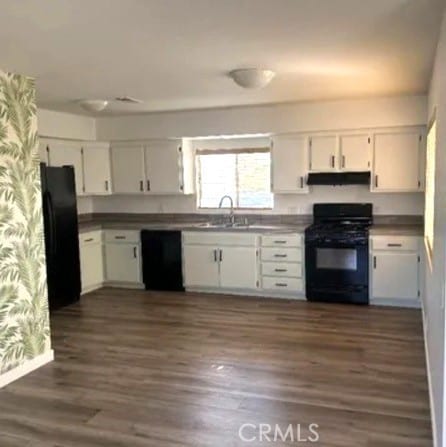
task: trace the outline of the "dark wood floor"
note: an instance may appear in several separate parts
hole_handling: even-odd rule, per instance
[[[83,297],[81,303],[56,312],[51,319],[56,361],[0,391],[0,447],[81,447],[100,446],[140,447],[285,445],[281,442],[243,443],[239,438],[238,429],[243,423],[279,425],[284,431],[289,424],[301,424],[301,437],[307,436],[306,427],[311,423],[319,424],[320,445],[326,447],[343,446],[354,447],[432,446],[420,311],[416,310],[320,304],[251,298],[104,289]],[[244,433],[250,439],[255,432],[249,426]],[[314,445],[294,442],[289,445]]]

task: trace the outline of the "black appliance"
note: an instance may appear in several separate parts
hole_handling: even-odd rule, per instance
[[[146,290],[154,290],[183,291],[182,264],[182,250],[181,231],[159,230],[143,230],[141,233],[143,276],[143,280]]]
[[[41,181],[45,239],[49,308],[53,310],[73,303],[79,300],[81,289],[79,250],[79,237],[74,168],[70,166],[58,167],[48,167],[41,162]]]
[[[308,176],[307,185],[312,185],[370,185],[371,177],[370,172],[342,172],[338,173],[310,173]]]
[[[306,293],[308,301],[339,302],[361,304],[369,304],[369,239],[368,229],[373,220],[372,213],[372,204],[367,203],[355,204],[336,204],[315,204],[313,210],[314,223],[305,230],[306,282]]]

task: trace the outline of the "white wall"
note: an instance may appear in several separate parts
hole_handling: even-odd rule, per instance
[[[93,207],[93,198],[91,197],[78,197],[77,200],[77,208],[78,214],[89,214],[93,213],[94,208]]]
[[[238,134],[300,132],[342,129],[426,125],[427,99],[424,95],[404,97],[374,98],[358,100],[304,102],[300,103],[204,110],[156,113],[128,116],[98,118],[96,124],[98,140],[126,140],[150,138],[189,137]]]
[[[423,194],[418,193],[394,194],[378,194],[372,193],[364,186],[347,186],[337,187],[315,186],[310,194],[300,195],[275,195],[274,209],[270,211],[262,211],[263,214],[312,214],[312,204],[319,202],[373,202],[375,214],[422,215],[424,199]],[[112,213],[116,212],[129,213],[196,213],[196,196],[158,196],[146,197],[124,196],[113,196],[111,197],[93,197],[93,204],[94,212],[103,212]],[[210,213],[206,209],[203,213]],[[220,212],[216,209],[215,213]]]
[[[44,137],[51,137],[71,139],[82,140],[96,140],[96,124],[95,119],[91,117],[47,110],[43,109],[38,109],[37,113],[38,121],[38,128],[39,136]]]
[[[441,447],[446,439],[444,432],[444,390],[445,370],[444,366],[445,334],[445,316],[444,305],[446,258],[446,180],[446,81],[446,13],[444,14],[429,97],[429,103],[428,120],[432,117],[436,109],[437,127],[437,137],[435,188],[435,211],[434,236],[433,269],[427,266],[426,279],[426,295],[423,305],[424,309],[426,337],[430,378],[432,387],[434,425],[436,442],[436,446]]]

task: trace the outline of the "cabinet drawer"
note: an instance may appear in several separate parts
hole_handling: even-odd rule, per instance
[[[302,239],[300,235],[296,234],[291,235],[289,234],[284,235],[278,234],[274,235],[266,235],[262,236],[261,241],[262,246],[269,247],[302,247]]]
[[[131,243],[135,244],[140,242],[140,232],[132,230],[105,230],[105,242],[114,242]]]
[[[373,250],[392,250],[415,251],[419,250],[419,238],[415,236],[372,236],[372,246]]]
[[[95,231],[87,232],[79,234],[79,240],[82,245],[96,244],[102,242],[102,232],[99,230]]]
[[[246,234],[234,232],[235,233],[223,232],[217,232],[211,231],[207,232],[203,231],[192,231],[188,232],[183,232],[183,240],[184,244],[193,244],[204,245],[223,246],[227,245],[240,246],[255,246],[258,236],[255,234]]]
[[[285,277],[302,278],[302,263],[288,263],[262,262],[262,275],[267,276]]]
[[[261,257],[262,261],[273,261],[298,262],[302,262],[302,250],[299,248],[261,248]]]
[[[299,292],[303,291],[303,280],[296,278],[288,278],[286,277],[282,278],[266,277],[262,277],[262,283],[263,289],[272,290],[290,291]]]

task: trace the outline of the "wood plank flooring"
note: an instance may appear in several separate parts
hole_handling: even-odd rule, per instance
[[[83,297],[80,303],[53,313],[51,322],[56,361],[0,391],[0,447],[134,447],[292,445],[318,445],[326,447],[423,447],[432,445],[420,310],[348,306],[256,298],[103,289]],[[244,423],[278,425],[284,432],[289,424],[301,425],[301,440],[308,435],[308,423],[318,424],[319,441],[315,443],[290,441],[260,442],[258,429],[248,426],[242,434],[253,442],[243,442],[239,437],[239,428]]]

